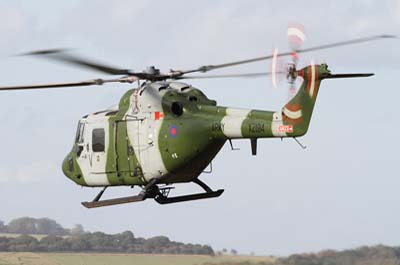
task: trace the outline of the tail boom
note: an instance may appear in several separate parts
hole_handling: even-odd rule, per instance
[[[297,75],[303,79],[303,82],[295,96],[278,111],[269,111],[242,109],[224,108],[224,116],[219,123],[212,125],[219,129],[217,133],[228,139],[243,138],[248,138],[252,139],[256,138],[291,137],[299,137],[305,135],[308,130],[318,94],[321,82],[324,79],[342,78],[363,77],[367,77],[374,74],[331,74],[326,64],[318,65],[311,64],[297,72]]]

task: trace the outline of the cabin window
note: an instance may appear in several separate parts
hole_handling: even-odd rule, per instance
[[[96,128],[98,129],[93,129],[92,134],[92,148],[93,152],[104,152],[105,148],[105,130],[102,128]]]

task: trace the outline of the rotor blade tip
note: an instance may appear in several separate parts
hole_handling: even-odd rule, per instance
[[[394,39],[398,39],[399,37],[397,35],[389,34],[385,34],[381,35],[381,38]]]
[[[18,54],[15,56],[24,56],[47,55],[55,54],[59,53],[63,53],[72,50],[68,48],[59,48],[55,49],[39,50],[27,52]]]

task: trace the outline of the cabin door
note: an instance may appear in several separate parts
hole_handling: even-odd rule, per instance
[[[127,137],[134,151],[135,156],[136,160],[140,164],[140,168],[144,171],[146,170],[148,162],[148,141],[147,139],[148,135],[147,120],[145,117],[140,119],[134,120],[126,120],[127,128]],[[141,172],[144,174],[147,172]]]
[[[128,136],[128,125],[129,123],[129,128],[134,130],[135,132],[138,131],[138,128],[140,120],[121,120],[116,122],[116,145],[116,162],[119,176],[128,176],[132,176],[131,177],[140,175],[140,166],[134,146],[138,144],[138,137],[135,137],[135,133],[133,133],[133,137],[131,140]]]

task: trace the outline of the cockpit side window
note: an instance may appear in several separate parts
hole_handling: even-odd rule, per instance
[[[84,140],[85,127],[85,123],[83,122],[79,122],[78,125],[75,141],[76,145],[76,153],[78,157],[80,156],[83,150]]]
[[[105,130],[102,128],[97,128],[92,130],[92,148],[93,152],[104,152],[105,148]]]
[[[81,122],[79,122],[78,125],[76,136],[75,142],[79,144],[83,144],[84,142],[84,137],[85,123]]]

